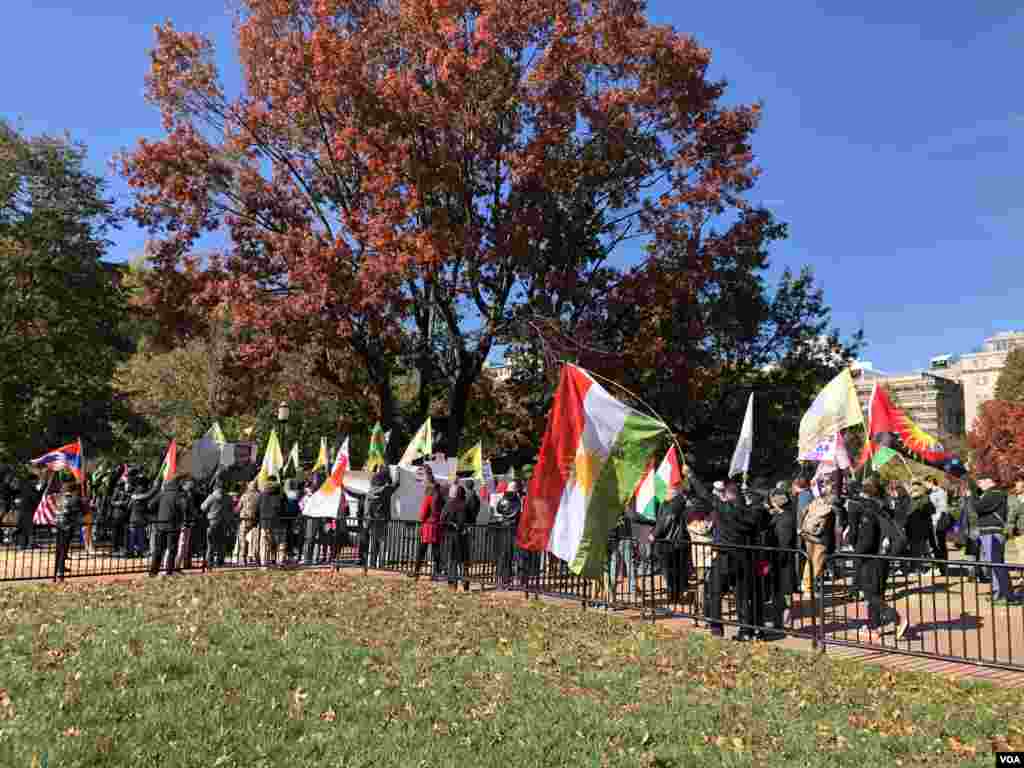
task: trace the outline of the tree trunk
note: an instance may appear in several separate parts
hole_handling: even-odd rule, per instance
[[[379,420],[385,432],[392,431],[391,439],[385,448],[385,457],[389,464],[394,462],[394,446],[398,443],[395,439],[395,402],[391,384],[391,378],[388,373],[376,380],[375,385],[380,405]]]
[[[461,435],[464,428],[468,401],[475,377],[466,372],[461,371],[450,387],[448,402],[448,417],[446,437],[446,447],[449,456],[458,456],[461,445]]]

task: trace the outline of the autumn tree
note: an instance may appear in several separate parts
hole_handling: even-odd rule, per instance
[[[647,21],[644,4],[635,0],[520,2],[509,0],[414,0],[398,3],[349,0],[242,0],[238,28],[243,94],[230,98],[221,84],[211,41],[166,25],[158,27],[147,95],[162,111],[167,137],[143,142],[124,158],[123,170],[137,194],[134,215],[160,238],[155,270],[169,279],[191,278],[195,297],[212,305],[231,299],[233,327],[249,363],[270,365],[283,350],[302,350],[314,361],[314,374],[344,390],[363,394],[347,369],[331,361],[330,351],[346,350],[365,372],[382,420],[396,419],[392,380],[404,368],[418,371],[417,420],[439,386],[447,398],[449,451],[459,448],[473,386],[496,345],[525,339],[523,314],[562,324],[570,311],[582,317],[626,279],[612,257],[633,241],[651,243],[649,262],[673,253],[687,268],[659,289],[686,300],[701,292],[715,259],[729,250],[749,249],[766,212],[753,212],[744,198],[758,175],[749,141],[761,114],[757,106],[723,106],[726,84],[706,78],[711,54],[692,38]],[[222,227],[229,232],[231,246],[196,276],[190,257],[199,235]],[[687,366],[673,366],[671,387],[689,387]],[[663,279],[652,265],[649,279]],[[706,234],[715,221],[720,234]]]
[[[1011,402],[1024,402],[1024,347],[1020,347],[1013,350],[1008,354],[1004,367],[999,376],[996,384],[995,399]]]
[[[567,301],[560,327],[534,319],[527,324],[536,327],[535,341],[525,347],[533,364],[517,366],[516,384],[530,411],[540,418],[549,405],[552,360],[573,359],[624,386],[639,398],[635,404],[653,407],[685,443],[694,445],[700,472],[726,472],[750,393],[755,395],[755,437],[751,471],[770,475],[793,470],[800,418],[820,389],[856,354],[861,342],[859,333],[844,341],[830,325],[830,310],[810,268],[795,274],[785,269],[774,287],[765,280],[769,244],[786,237],[786,229],[765,210],[747,210],[729,230],[739,238],[735,244],[723,244],[713,227],[696,234],[689,246],[696,252],[706,249],[710,265],[696,291],[679,289],[694,283],[687,258],[677,247],[656,255],[634,269],[583,312]]]
[[[1018,477],[1024,475],[1024,403],[993,400],[982,404],[979,414],[968,437],[971,453],[971,471],[993,472],[1002,484],[1009,486]]]
[[[306,461],[314,457],[321,436],[333,443],[341,435],[351,435],[354,453],[366,450],[371,425],[362,402],[339,398],[329,384],[308,379],[308,361],[293,352],[282,356],[280,368],[273,377],[252,377],[235,368],[231,359],[217,360],[208,340],[197,337],[165,351],[144,346],[118,368],[114,376],[116,394],[126,407],[114,425],[122,445],[134,456],[144,461],[159,457],[172,437],[185,447],[203,434],[214,422],[219,422],[229,439],[240,439],[251,429],[247,437],[262,446],[276,424],[277,403],[287,399],[291,409],[286,451],[297,441]]]
[[[92,448],[109,440],[106,428],[112,405],[110,382],[115,364],[131,349],[121,330],[124,302],[115,271],[101,260],[108,246],[107,234],[116,221],[113,205],[105,195],[104,180],[84,170],[85,148],[65,138],[24,136],[12,127],[0,121],[0,358],[3,362],[3,375],[0,379],[0,453],[25,461],[32,454],[81,435]]]

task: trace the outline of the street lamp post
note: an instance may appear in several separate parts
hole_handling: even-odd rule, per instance
[[[281,436],[281,446],[282,454],[287,451],[286,431],[290,413],[290,409],[287,402],[282,401],[279,406],[277,416],[280,428]]]

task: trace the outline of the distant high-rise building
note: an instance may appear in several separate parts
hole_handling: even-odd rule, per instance
[[[965,430],[970,430],[983,403],[994,398],[996,384],[1010,351],[1018,347],[1024,347],[1024,331],[1010,331],[997,334],[987,339],[979,350],[957,357],[950,355],[943,355],[932,359],[930,369],[943,377],[955,379],[961,383],[964,395]]]
[[[885,387],[895,404],[903,410],[907,416],[926,432],[941,439],[946,436],[958,436],[964,432],[964,403],[962,386],[957,381],[928,373],[917,373],[902,375],[876,375],[874,371],[861,369],[860,374],[854,369],[855,387],[867,420],[868,406],[873,388],[876,383]]]

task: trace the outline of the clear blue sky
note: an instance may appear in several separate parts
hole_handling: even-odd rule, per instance
[[[1024,95],[1018,81],[1024,68],[1024,8],[1010,1],[927,3],[918,0],[861,2],[705,3],[651,0],[651,17],[694,35],[714,51],[713,75],[732,82],[730,100],[764,100],[766,117],[754,145],[765,174],[755,195],[791,224],[791,239],[774,251],[775,267],[813,264],[841,330],[849,333],[864,325],[870,345],[864,356],[885,371],[905,371],[924,366],[933,354],[968,351],[993,331],[1024,327]],[[141,98],[154,24],[170,17],[179,28],[213,35],[229,68],[234,54],[230,20],[222,0],[8,0],[4,7],[5,35],[0,51],[0,112],[32,133],[69,131],[89,146],[95,169],[105,169],[111,155],[142,137],[160,136],[159,116]],[[118,234],[113,258],[126,258],[141,249],[146,235],[130,226]],[[113,191],[123,199],[126,186],[114,179]]]

